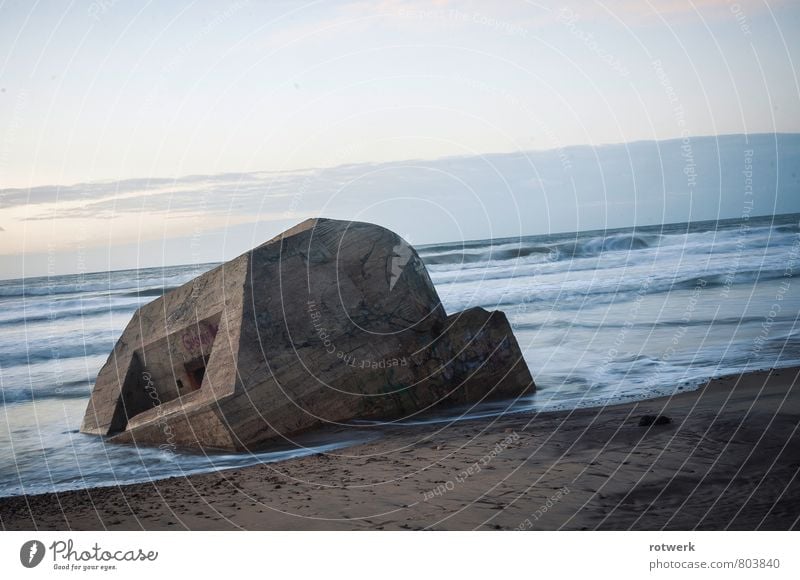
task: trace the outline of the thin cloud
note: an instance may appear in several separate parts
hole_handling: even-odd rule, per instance
[[[384,203],[410,196],[428,198],[437,203],[467,198],[491,205],[496,195],[510,195],[526,205],[532,200],[573,199],[576,186],[578,206],[569,210],[573,215],[579,208],[599,205],[618,206],[633,200],[657,199],[701,193],[687,190],[679,142],[647,142],[596,147],[580,146],[557,150],[379,163],[354,164],[296,172],[257,172],[183,177],[175,179],[130,180],[33,189],[0,191],[0,203],[15,222],[62,222],[78,220],[112,220],[129,216],[136,225],[143,219],[188,222],[190,217],[209,215],[236,222],[261,220],[264,216],[315,215],[332,212],[357,216],[364,206]],[[725,148],[737,149],[741,135],[727,138],[699,138],[692,141],[697,156],[739,158]],[[782,136],[782,148],[791,157],[781,161],[781,167],[790,165],[800,145],[800,136]],[[774,147],[774,136],[762,136]],[[718,185],[707,193],[719,196]]]

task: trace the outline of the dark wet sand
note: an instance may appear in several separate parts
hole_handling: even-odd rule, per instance
[[[537,415],[514,415],[499,419],[388,429],[382,439],[331,455],[311,457],[229,471],[119,487],[0,499],[0,519],[3,529],[78,530],[213,530],[246,529],[257,530],[476,529],[755,529],[780,530],[798,528],[800,513],[800,368],[733,376],[712,381],[700,390],[635,404]],[[637,425],[644,414],[667,414],[673,423],[649,428]]]

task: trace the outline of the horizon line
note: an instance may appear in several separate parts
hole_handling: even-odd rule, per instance
[[[676,225],[685,225],[689,226],[714,222],[718,223],[742,220],[741,217],[696,220],[683,222],[667,222],[600,229],[596,228],[542,233],[533,233],[516,236],[510,236],[495,238],[478,238],[459,241],[446,241],[416,246],[410,243],[414,249],[435,247],[441,245],[457,243],[464,245],[482,242],[490,242],[528,238],[538,236],[556,236],[570,234],[583,234],[595,232],[610,232],[629,229],[633,230],[645,228],[664,227]],[[254,247],[227,260],[218,262],[213,261],[192,263],[190,262],[128,268],[102,270],[53,275],[40,275],[17,278],[6,278],[0,277],[0,282],[9,282],[56,278],[72,276],[90,276],[98,274],[109,274],[127,272],[136,272],[147,269],[209,266],[218,266],[236,259],[258,247]],[[748,216],[747,221],[771,217],[800,216],[800,212],[788,212],[790,213],[766,214]],[[297,225],[308,219],[334,219],[319,217],[302,219]],[[273,236],[264,241],[269,241]],[[292,226],[284,231],[296,226]]]

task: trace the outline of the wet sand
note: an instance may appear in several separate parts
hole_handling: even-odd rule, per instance
[[[732,376],[714,380],[698,390],[644,402],[568,412],[510,415],[503,418],[385,429],[381,439],[332,454],[312,456],[278,463],[135,485],[0,499],[0,523],[3,529],[76,530],[362,530],[385,529],[481,530],[634,529],[744,529],[782,530],[800,528],[800,368]],[[639,426],[642,416],[663,414],[671,419],[670,424]]]

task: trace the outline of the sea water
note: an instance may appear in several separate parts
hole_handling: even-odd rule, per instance
[[[542,411],[606,405],[687,391],[715,376],[759,369],[800,366],[800,289],[793,277],[800,268],[800,214],[783,216],[428,245],[418,248],[448,313],[475,306],[505,311],[537,384],[537,393],[514,402],[474,405],[404,422],[440,422],[492,416],[508,412],[533,414]],[[376,436],[375,424],[357,424],[353,430],[321,439],[312,438],[259,454],[174,453],[157,449],[107,444],[102,439],[77,432],[97,373],[135,309],[216,265],[198,265],[0,281],[0,496],[138,482],[282,460],[312,453],[337,452]]]

